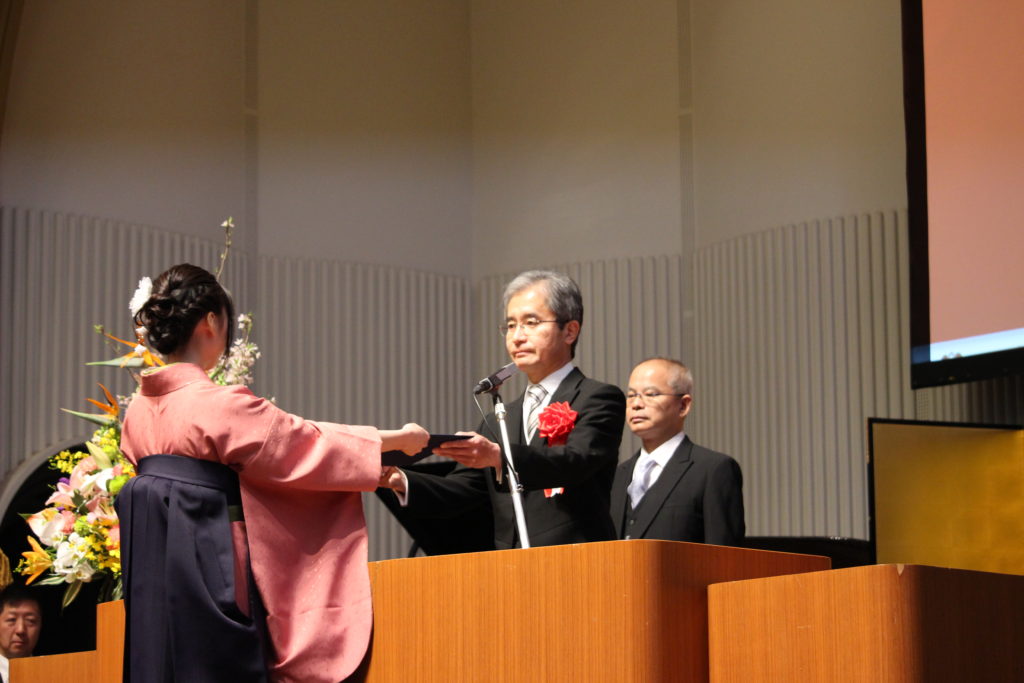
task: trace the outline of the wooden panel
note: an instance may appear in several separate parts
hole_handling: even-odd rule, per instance
[[[830,561],[823,557],[661,541],[634,540],[388,561],[370,564],[375,613],[374,636],[369,657],[355,679],[376,682],[489,680],[493,681],[578,680],[615,682],[708,681],[707,587],[709,583],[825,569]],[[77,682],[120,683],[123,652],[124,613],[122,601],[100,605],[97,612],[97,651],[26,659],[18,674],[17,683]]]
[[[374,593],[375,633],[365,679],[369,683],[407,680],[448,682],[466,680],[515,681],[707,681],[707,585],[713,582],[828,568],[828,558],[684,543],[635,540],[389,561],[370,565]]]
[[[911,565],[880,565],[714,585],[709,587],[709,649],[711,680],[716,683],[759,681],[845,681],[850,682],[999,681],[1024,680],[1024,577]]]
[[[11,679],[20,683],[51,683],[56,680],[65,683],[120,683],[122,678],[125,618],[123,601],[103,603],[97,606],[97,650],[13,660],[11,664]]]
[[[98,680],[96,676],[97,651],[89,651],[76,653],[15,659],[10,661],[10,679],[19,683],[53,683],[57,681],[64,683],[93,683]]]
[[[125,613],[123,601],[117,601],[100,604],[97,608],[97,638],[96,683],[120,683],[122,678],[124,647]]]

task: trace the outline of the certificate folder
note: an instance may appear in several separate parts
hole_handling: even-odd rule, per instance
[[[448,441],[469,439],[471,435],[434,434],[430,434],[427,446],[423,450],[412,456],[408,455],[402,451],[394,450],[382,452],[382,466],[406,466],[417,462],[431,455],[433,450]]]

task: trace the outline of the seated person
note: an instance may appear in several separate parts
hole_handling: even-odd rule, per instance
[[[31,593],[28,589],[19,584],[12,584],[0,592],[0,682],[10,683],[9,660],[19,658],[32,656],[41,632],[42,615],[39,601]]]

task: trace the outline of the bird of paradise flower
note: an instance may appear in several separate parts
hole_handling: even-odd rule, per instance
[[[149,349],[140,339],[135,342],[125,340],[106,332],[102,325],[96,325],[96,331],[112,341],[131,347],[132,351],[110,360],[86,363],[91,366],[110,366],[128,368],[163,366],[165,362]]]

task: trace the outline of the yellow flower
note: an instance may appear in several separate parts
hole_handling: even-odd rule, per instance
[[[52,559],[47,551],[40,546],[36,539],[30,536],[27,540],[34,550],[22,552],[26,564],[21,569],[21,574],[26,575],[31,574],[24,584],[28,585],[37,578],[52,565]]]
[[[71,474],[78,462],[87,455],[81,452],[71,452],[65,449],[50,459],[50,467],[65,474]]]

